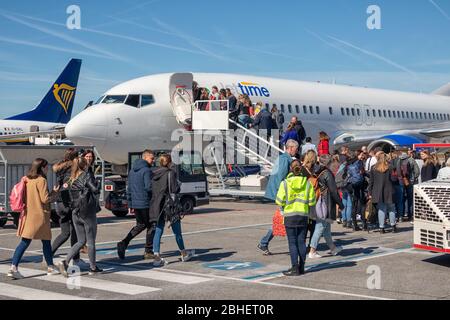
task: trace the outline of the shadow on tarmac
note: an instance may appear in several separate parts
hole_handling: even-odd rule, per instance
[[[439,256],[423,260],[423,262],[426,262],[441,266],[450,268],[450,255],[448,254],[444,254]]]

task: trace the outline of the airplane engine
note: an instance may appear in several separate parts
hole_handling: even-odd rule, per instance
[[[375,148],[380,147],[383,151],[388,153],[400,147],[411,147],[415,144],[428,143],[430,138],[420,135],[411,135],[395,134],[387,135],[379,139],[375,140],[369,144],[368,149],[371,150]]]

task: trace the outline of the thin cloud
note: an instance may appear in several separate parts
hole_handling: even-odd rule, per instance
[[[137,5],[127,9],[116,14],[114,15],[117,16],[121,16],[133,11],[137,10],[154,3],[160,2],[162,0],[150,0],[152,1],[147,1],[143,3]]]
[[[450,21],[450,16],[436,3],[434,2],[436,1],[430,0],[428,1],[443,15],[446,19]]]
[[[335,44],[329,41],[328,41],[318,34],[310,30],[306,29],[304,30],[309,33],[322,42],[327,45],[337,50],[347,56],[358,61],[361,61],[360,57],[359,57],[355,55]]]
[[[157,42],[145,40],[143,39],[117,34],[94,29],[87,28],[83,27],[79,31],[83,32],[87,32],[101,35],[127,40],[134,42],[170,49],[178,51],[186,52],[194,54],[206,55],[204,52],[192,50],[185,48]],[[18,15],[28,19],[45,23],[53,25],[61,26],[65,26],[65,24],[59,23],[52,21],[33,17],[24,15]]]
[[[372,57],[382,61],[394,67],[410,74],[414,76],[415,77],[417,77],[416,73],[413,71],[389,59],[378,54],[365,49],[361,48],[346,41],[330,36],[328,36],[328,38],[345,45],[349,47],[365,54]]]
[[[107,59],[109,59],[116,60],[111,57],[83,51],[76,50],[55,46],[24,40],[9,38],[1,36],[0,37],[0,42],[2,42],[21,45],[33,47],[46,49],[61,52],[72,53],[72,54],[89,56]]]
[[[244,46],[226,43],[215,41],[206,40],[195,37],[191,37],[189,39],[208,44],[220,46],[231,49],[244,50],[249,52],[253,52],[261,54],[283,58],[298,61],[309,61],[305,59],[300,57],[295,57],[279,53],[258,49],[253,48],[250,46]],[[153,31],[164,34],[172,36],[177,36],[177,34],[168,31],[155,28],[148,26],[135,22],[119,18],[113,17],[111,16],[110,18],[123,23],[139,27],[143,29]]]
[[[37,75],[33,75],[21,73],[14,72],[0,71],[0,81],[19,82],[51,82],[52,80],[50,76]]]
[[[185,41],[195,48],[199,49],[200,50],[211,57],[220,60],[225,60],[237,62],[239,61],[233,59],[222,56],[215,53],[210,50],[205,46],[201,44],[198,40],[180,31],[174,27],[167,24],[163,22],[158,19],[154,18],[153,21],[158,25],[172,34]]]
[[[66,41],[83,47],[98,53],[102,55],[110,57],[120,61],[128,61],[128,59],[115,54],[113,54],[96,46],[80,40],[65,34],[55,31],[33,23],[22,20],[15,16],[8,14],[0,13],[4,17],[10,20],[29,27],[30,28],[34,29],[61,39]]]

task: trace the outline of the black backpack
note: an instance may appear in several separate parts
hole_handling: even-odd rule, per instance
[[[169,227],[178,221],[182,220],[184,218],[183,207],[182,209],[181,199],[178,193],[172,193],[171,186],[171,173],[169,170],[168,179],[168,191],[165,196],[165,200],[162,212],[165,216],[165,220],[170,223]]]

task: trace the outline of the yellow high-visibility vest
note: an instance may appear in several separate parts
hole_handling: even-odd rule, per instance
[[[310,182],[309,182],[307,177],[299,176],[294,176],[291,172],[285,180],[281,182],[277,195],[276,204],[283,208],[282,213],[284,217],[299,215],[304,216],[308,216],[310,207],[316,205],[316,200],[314,188]]]

